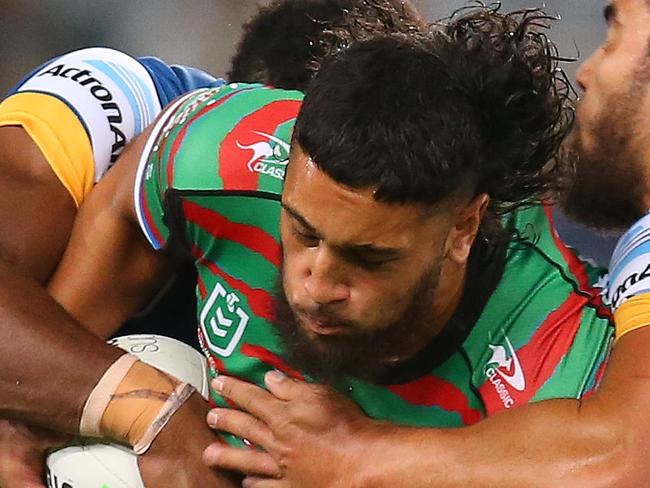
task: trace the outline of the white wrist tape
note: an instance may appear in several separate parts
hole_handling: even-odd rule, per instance
[[[187,401],[195,390],[190,384],[183,382],[140,361],[134,356],[127,354],[122,356],[106,371],[89,396],[84,408],[80,424],[80,431],[82,435],[97,437],[107,437],[132,445],[136,454],[144,454],[156,437],[163,429],[175,412]]]

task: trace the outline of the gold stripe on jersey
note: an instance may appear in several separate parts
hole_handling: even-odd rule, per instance
[[[619,340],[623,335],[643,327],[650,326],[650,293],[644,293],[633,297],[626,301],[618,308],[614,314],[614,318],[616,330],[616,340]]]
[[[74,200],[76,205],[80,205],[93,186],[94,180],[94,161],[91,143],[84,127],[75,114],[65,103],[50,95],[26,92],[12,95],[0,104],[0,126],[17,125],[22,126],[37,145],[49,163],[52,169]]]

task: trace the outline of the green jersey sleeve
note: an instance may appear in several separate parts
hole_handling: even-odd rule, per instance
[[[135,181],[134,202],[140,226],[153,248],[162,249],[169,246],[172,237],[182,230],[175,223],[174,194],[182,193],[186,195],[196,192],[205,195],[227,191],[229,195],[251,192],[265,194],[280,195],[290,149],[290,136],[302,99],[302,93],[277,89],[255,84],[232,84],[217,88],[197,90],[174,102],[155,127],[143,152]]]

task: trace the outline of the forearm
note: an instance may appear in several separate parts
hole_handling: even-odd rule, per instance
[[[87,218],[84,209],[80,212],[71,241],[62,261],[48,285],[48,292],[84,327],[103,339],[110,336],[132,315],[141,310],[169,278],[173,270],[173,265],[167,257],[151,249],[142,236],[140,230],[131,222],[114,217],[110,207],[98,210],[99,217]]]
[[[154,442],[145,456],[140,458],[140,468],[149,486],[155,487],[164,484],[168,476],[168,463],[175,458],[179,459],[186,456],[198,462],[197,473],[187,473],[199,478],[203,469],[205,478],[199,485],[212,487],[215,482],[221,488],[241,486],[242,475],[225,470],[208,468],[202,461],[203,450],[212,443],[221,441],[218,434],[210,430],[205,422],[206,416],[209,408],[207,402],[195,393],[172,418]]]
[[[16,418],[57,430],[73,433],[77,431],[83,406],[89,393],[107,368],[123,351],[109,346],[76,323],[46,292],[39,284],[15,272],[6,263],[0,262],[0,342],[4,345],[0,359],[0,416]]]
[[[619,342],[611,360],[604,383],[592,397],[581,402],[574,400],[555,400],[528,405],[494,416],[471,427],[451,430],[425,429],[411,429],[382,425],[387,435],[376,436],[377,442],[372,442],[372,456],[379,459],[370,466],[378,466],[379,470],[364,475],[364,486],[455,487],[539,487],[596,488],[605,487],[620,488],[645,486],[650,483],[650,465],[647,461],[647,454],[650,449],[650,426],[646,416],[650,403],[649,366],[644,354],[644,342],[650,341],[650,330],[643,330]]]
[[[27,426],[21,423],[5,420],[0,420],[0,486],[7,488],[41,487],[44,478],[45,460],[47,450],[65,445],[69,440],[69,436]]]
[[[377,446],[382,454],[381,462],[372,462],[378,468],[376,472],[365,473],[361,486],[456,487],[572,487],[639,486],[622,484],[624,460],[622,446],[616,443],[617,436],[597,422],[591,422],[579,408],[575,400],[547,402],[520,408],[504,415],[498,415],[469,428],[446,430],[385,427],[389,432],[373,449],[373,457]]]
[[[100,337],[106,338],[113,334],[129,317],[140,311],[172,276],[175,265],[164,253],[155,251],[148,242],[138,224],[133,206],[133,183],[140,151],[147,137],[140,137],[125,150],[120,159],[111,170],[93,190],[79,211],[67,249],[55,273],[48,284],[48,291],[69,313],[85,327]],[[142,136],[148,136],[148,129]]]

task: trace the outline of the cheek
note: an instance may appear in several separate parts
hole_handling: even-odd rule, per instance
[[[611,99],[627,94],[634,78],[634,73],[636,65],[630,55],[626,54],[622,49],[619,49],[616,54],[603,58],[595,69],[592,86],[595,98],[599,103],[599,110],[607,110],[605,106]]]
[[[354,314],[360,323],[367,324],[369,328],[379,329],[400,317],[410,302],[407,290],[409,288],[401,286],[397,279],[378,279],[374,277],[357,274],[351,292],[350,306],[354,310]]]
[[[603,117],[607,117],[612,103],[616,104],[621,99],[620,84],[617,80],[619,76],[616,72],[616,63],[610,61],[602,62],[594,74],[592,82],[586,92],[581,98],[577,111],[578,123],[577,128],[579,132],[582,144],[587,151],[593,150],[593,146],[598,142],[594,140],[594,132],[598,127],[602,125]]]

